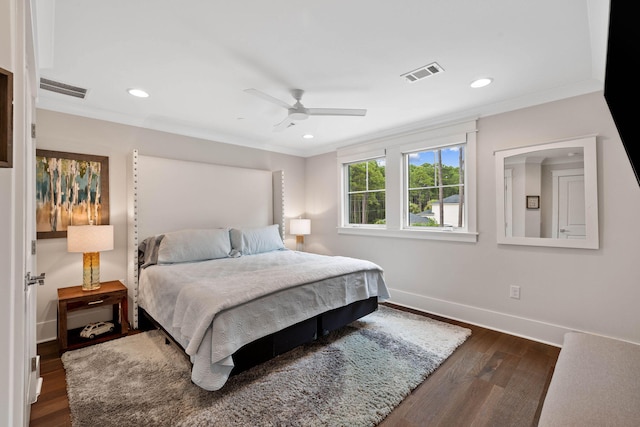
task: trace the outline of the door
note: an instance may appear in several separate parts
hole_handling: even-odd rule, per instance
[[[583,169],[573,169],[564,171],[555,171],[553,183],[554,189],[554,200],[555,204],[554,211],[554,230],[553,228],[554,237],[561,239],[586,239],[586,220],[584,174]]]
[[[40,393],[42,382],[40,375],[39,357],[37,353],[36,321],[37,313],[37,295],[38,285],[44,284],[44,275],[36,275],[37,264],[36,259],[35,195],[35,142],[30,128],[25,139],[25,225],[25,272],[25,294],[25,354],[27,358],[26,402],[29,406],[27,410],[30,411],[30,405],[36,401]],[[31,106],[36,104],[32,101],[26,112],[27,124],[35,123],[35,115]],[[31,100],[30,90],[27,84],[26,92]]]
[[[513,237],[513,186],[512,169],[505,169],[504,174],[504,196],[505,198],[504,203],[505,233],[505,237]]]
[[[25,400],[26,422],[29,422],[31,404],[35,403],[40,393],[42,382],[40,375],[40,362],[37,353],[36,321],[37,311],[37,294],[38,286],[44,284],[44,275],[36,274],[37,265],[36,260],[35,186],[35,104],[35,95],[37,89],[33,45],[33,29],[31,25],[31,19],[26,18],[26,56],[24,86],[24,131],[24,167],[23,171],[24,193],[24,246],[25,250],[24,259],[25,285],[24,283],[25,301],[24,311],[25,319],[25,339],[24,343],[26,360],[25,367]],[[33,13],[31,1],[26,1],[25,6],[25,16],[30,17]]]

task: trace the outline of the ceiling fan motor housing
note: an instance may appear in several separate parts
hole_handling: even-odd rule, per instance
[[[308,113],[307,113],[305,108],[304,107],[301,107],[297,108],[292,108],[288,110],[288,115],[289,119],[296,120],[306,120],[308,117]]]

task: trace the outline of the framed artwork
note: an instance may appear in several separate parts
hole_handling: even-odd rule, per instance
[[[526,196],[526,208],[529,209],[539,209],[540,207],[540,196],[536,196],[530,195],[531,196]]]
[[[13,129],[13,75],[10,71],[0,68],[0,167],[7,168],[11,168],[13,159],[13,149],[12,145]]]
[[[36,149],[36,216],[37,238],[41,239],[66,237],[68,225],[104,225],[109,224],[109,168],[108,157]]]

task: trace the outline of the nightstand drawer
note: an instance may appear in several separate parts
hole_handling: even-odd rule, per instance
[[[110,305],[119,304],[122,298],[122,295],[118,295],[102,296],[97,295],[90,299],[86,299],[70,302],[67,303],[67,311],[71,311],[88,308],[100,307],[106,305]]]

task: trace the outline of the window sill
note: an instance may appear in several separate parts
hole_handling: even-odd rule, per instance
[[[452,231],[414,230],[402,229],[392,230],[384,228],[354,227],[338,227],[338,234],[367,236],[416,239],[452,241],[473,243],[477,242],[478,236],[478,232]]]

